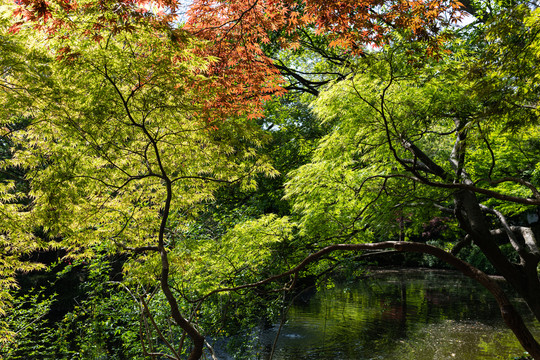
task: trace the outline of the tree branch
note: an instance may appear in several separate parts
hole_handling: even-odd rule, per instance
[[[310,264],[335,251],[355,251],[374,250],[392,248],[398,251],[422,253],[432,255],[436,257],[457,269],[466,276],[475,280],[485,287],[494,297],[498,304],[504,321],[514,333],[524,348],[536,359],[540,359],[540,346],[529,331],[520,315],[515,309],[499,285],[484,273],[478,269],[447,252],[437,247],[421,243],[396,241],[386,241],[388,242],[360,244],[337,244],[326,247],[308,256],[296,266],[288,271],[282,273],[254,283],[241,285],[236,287],[218,289],[211,292],[199,300],[201,301],[216,293],[256,287],[272,282],[281,278],[295,274],[307,267]]]
[[[512,230],[507,222],[506,217],[500,212],[494,209],[488,207],[482,204],[478,204],[482,210],[496,215],[502,225],[505,232],[512,246],[520,256],[522,265],[526,262],[530,254],[525,250],[524,245],[516,236],[516,234]]]
[[[482,179],[475,182],[475,184],[480,182],[482,181],[486,181],[491,185],[497,185],[506,182],[514,182],[524,186],[530,189],[533,194],[535,198],[540,199],[540,193],[536,187],[531,183],[521,178],[511,177],[505,177],[498,179],[494,180],[488,179]]]

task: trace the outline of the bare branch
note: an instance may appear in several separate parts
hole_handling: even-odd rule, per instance
[[[451,251],[451,254],[455,256],[464,248],[472,243],[472,237],[468,234],[454,246]]]
[[[417,176],[413,176],[407,177],[413,180],[420,182],[424,184],[436,187],[451,189],[459,189],[471,191],[471,192],[483,194],[496,199],[506,201],[527,205],[540,205],[540,199],[534,198],[526,198],[509,195],[502,194],[496,191],[478,187],[474,185],[465,184],[461,183],[445,183],[432,181],[418,174],[414,174]]]
[[[506,217],[500,212],[494,209],[488,207],[482,204],[479,204],[480,208],[485,211],[496,215],[502,225],[504,230],[507,235],[510,242],[514,248],[521,258],[524,263],[527,255],[523,247],[523,244],[519,241],[507,222]]]
[[[160,330],[158,325],[156,323],[143,296],[140,296],[140,301],[142,304],[146,313],[150,320],[159,337],[165,344],[173,353],[176,357],[171,357],[165,354],[163,355],[169,358],[177,360],[181,358],[180,357],[172,345],[168,342],[166,338]]]
[[[155,352],[146,352],[146,355],[151,356],[165,357],[172,360],[177,360],[181,358],[171,356],[167,354],[163,353]]]
[[[426,167],[430,169],[430,173],[434,174],[443,180],[449,181],[450,177],[449,174],[440,166],[433,161],[430,157],[413,143],[409,141],[404,139],[402,141],[402,145],[405,149],[409,151],[423,163]],[[409,168],[412,172],[416,174],[416,171],[414,171],[414,168]],[[403,160],[400,161],[403,163]]]
[[[491,160],[490,168],[488,174],[488,178],[491,179],[492,174],[495,167],[495,163],[496,161],[494,152],[490,144],[482,130],[482,129],[479,122],[478,127],[482,138],[490,154]]]
[[[213,348],[208,342],[208,341],[205,340],[204,342],[207,348],[209,349],[212,360],[220,360],[217,357]]]
[[[535,198],[540,199],[540,193],[536,187],[531,183],[521,178],[511,177],[505,177],[498,179],[494,180],[488,179],[483,179],[479,180],[474,184],[476,184],[482,181],[486,181],[491,185],[497,185],[506,182],[514,182],[524,186],[530,189],[533,194]]]
[[[464,167],[465,159],[466,142],[467,134],[467,124],[462,124],[461,119],[455,119],[454,121],[456,125],[456,139],[452,151],[450,155],[450,162],[454,168],[455,174],[455,181],[459,181],[460,178],[467,184],[472,184],[470,177],[465,171]]]
[[[481,209],[496,215],[503,227],[504,232],[506,233],[511,244],[519,255],[523,264],[530,260],[538,262],[540,258],[540,253],[537,246],[531,229],[522,227],[513,227],[509,225],[504,215],[499,211],[480,204]],[[514,234],[518,231],[522,234],[524,241],[522,241]]]

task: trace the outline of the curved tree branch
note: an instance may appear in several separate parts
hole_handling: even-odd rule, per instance
[[[535,360],[540,360],[540,346],[529,331],[520,315],[515,309],[499,285],[480,270],[449,253],[437,247],[421,243],[396,241],[386,241],[388,242],[360,244],[337,244],[326,247],[308,256],[294,268],[280,274],[275,275],[254,283],[233,287],[214,290],[199,300],[203,301],[205,299],[216,293],[257,287],[297,273],[305,268],[310,264],[335,251],[353,251],[376,250],[392,248],[398,251],[422,253],[432,255],[452,266],[465,275],[477,281],[491,293],[497,302],[503,319],[507,325],[514,333],[523,347]]]

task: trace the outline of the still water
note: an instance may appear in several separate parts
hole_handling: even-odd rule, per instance
[[[508,360],[523,355],[523,350],[501,320],[498,307],[488,292],[471,280],[458,273],[443,271],[394,270],[374,273],[350,283],[339,285],[302,296],[288,311],[287,320],[282,326],[272,358],[273,360],[338,359],[430,360],[459,359],[465,360],[494,359]],[[268,329],[261,330],[254,335],[259,350],[256,357],[268,360],[280,326],[277,324]],[[535,336],[540,336],[540,327],[536,325]]]

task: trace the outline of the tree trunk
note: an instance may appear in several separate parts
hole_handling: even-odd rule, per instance
[[[182,316],[176,299],[170,288],[168,281],[169,279],[169,264],[167,252],[164,241],[165,229],[170,210],[170,206],[172,198],[172,183],[167,179],[165,179],[167,190],[167,196],[163,210],[158,242],[158,247],[161,259],[161,274],[160,281],[162,290],[170,306],[172,318],[186,333],[189,336],[193,343],[193,348],[187,360],[197,360],[201,358],[203,354],[204,342],[204,337],[187,319]]]
[[[538,277],[537,268],[538,261],[533,259],[524,261],[521,265],[513,264],[500,250],[495,237],[492,235],[490,227],[485,215],[480,207],[475,194],[469,191],[460,191],[454,195],[456,206],[456,215],[462,229],[468,234],[494,267],[507,281],[525,301],[537,319],[540,321],[540,282]]]

